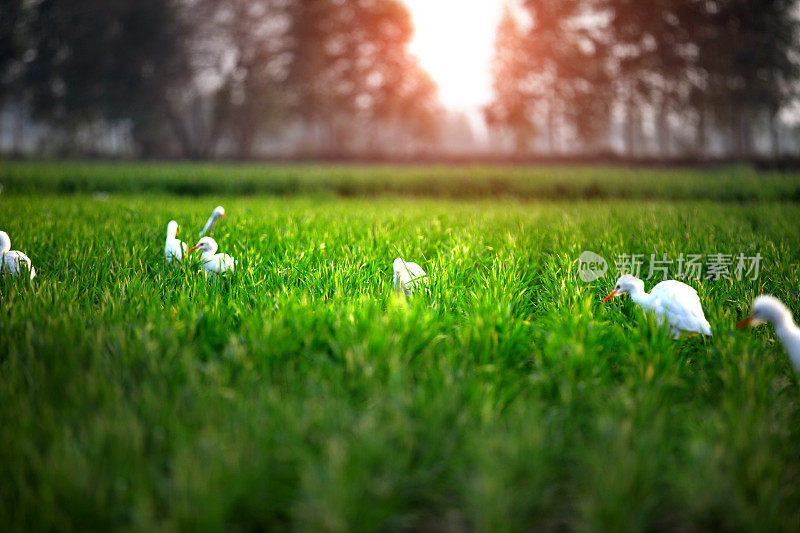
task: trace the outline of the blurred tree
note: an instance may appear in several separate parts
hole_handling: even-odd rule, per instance
[[[2,143],[3,133],[2,128],[3,124],[2,117],[8,99],[15,101],[19,127],[24,116],[25,87],[21,82],[27,42],[27,18],[30,12],[30,8],[26,6],[24,0],[4,0],[0,5],[0,143]]]
[[[226,47],[233,56],[233,65],[220,93],[220,115],[224,117],[225,127],[233,139],[238,158],[252,158],[253,145],[258,133],[277,124],[283,117],[286,97],[282,85],[287,73],[286,30],[289,22],[275,0],[229,0],[231,14],[227,26],[228,43]]]
[[[613,58],[615,69],[616,89],[624,101],[626,120],[626,151],[631,155],[635,154],[637,144],[636,133],[643,108],[649,107],[655,116],[657,144],[660,155],[668,155],[671,142],[668,120],[671,111],[680,107],[680,95],[686,81],[688,45],[692,36],[686,30],[693,21],[688,18],[682,20],[675,11],[682,6],[692,4],[681,0],[656,0],[646,4],[632,0],[609,0],[609,11],[612,15],[610,25],[610,39],[613,44]]]
[[[285,85],[288,57],[286,49],[288,22],[284,1],[279,0],[198,0],[183,10],[182,17],[193,30],[187,45],[187,58],[192,74],[182,91],[171,99],[172,114],[170,119],[184,146],[184,151],[203,157],[213,156],[221,138],[226,138],[235,156],[245,159],[253,157],[254,145],[259,134],[280,123],[285,116],[286,96]]]
[[[694,142],[683,144],[697,151],[705,150],[710,117],[717,131],[726,123],[733,154],[743,158],[753,154],[753,130],[766,116],[774,153],[780,151],[776,115],[793,98],[798,72],[796,1],[790,0],[654,0],[648,3],[635,0],[524,0],[520,3],[531,24],[526,36],[520,36],[519,25],[507,11],[498,29],[495,71],[495,101],[486,109],[487,120],[525,132],[534,124],[545,123],[551,151],[556,151],[555,135],[567,125],[585,149],[600,150],[611,129],[613,107],[624,110],[625,122],[623,140],[629,157],[643,153],[643,118],[652,117],[658,154],[672,156],[679,146],[673,124],[678,118],[695,126]]]
[[[563,37],[553,48],[557,52],[553,61],[554,83],[550,91],[551,98],[557,102],[552,108],[557,110],[560,99],[561,114],[573,130],[573,136],[583,151],[603,152],[609,149],[608,140],[612,105],[615,97],[610,66],[610,48],[607,25],[601,11],[604,3],[586,0],[577,4],[562,3],[561,8],[561,24]],[[551,37],[556,38],[554,32]]]
[[[793,0],[709,0],[705,1],[657,0],[645,4],[634,0],[609,0],[616,60],[618,69],[619,95],[627,103],[630,130],[643,108],[655,111],[657,145],[663,155],[670,155],[671,133],[667,121],[670,114],[685,114],[690,109],[695,119],[695,153],[705,150],[709,113],[716,118],[716,125],[729,124],[732,156],[745,157],[752,156],[752,124],[755,116],[766,112],[774,132],[774,121],[780,108],[787,103],[798,68],[792,57],[796,41],[797,22],[792,12]],[[628,134],[628,152],[632,153],[633,136]]]
[[[21,65],[25,48],[25,13],[23,0],[4,0],[0,5],[0,105],[18,78],[21,71]]]
[[[537,130],[547,132],[549,150],[554,153],[561,149],[558,140],[565,128],[572,132],[572,137],[588,146],[606,141],[612,98],[607,58],[608,46],[604,40],[605,34],[597,14],[597,2],[572,0],[526,0],[521,4],[529,23],[526,32],[510,10],[506,9],[499,25],[495,50],[494,77],[494,100],[485,110],[487,121],[491,124],[500,125],[514,132],[517,152],[524,150]]]
[[[778,113],[793,94],[792,87],[798,73],[797,56],[797,21],[793,12],[797,7],[796,3],[790,0],[720,0],[717,4],[715,16],[721,29],[721,40],[727,44],[718,63],[723,71],[721,75],[725,82],[721,96],[728,101],[731,111],[727,116],[730,122],[733,153],[741,158],[751,156],[753,151],[753,127],[758,113],[766,113],[772,134],[773,149],[778,148],[774,124]]]
[[[307,142],[307,150],[316,151],[327,148],[337,153],[351,152],[357,142],[369,144],[370,134],[376,125],[389,123],[416,136],[431,136],[435,134],[435,117],[439,107],[434,83],[407,50],[413,31],[408,9],[398,0],[354,0],[346,3],[333,0],[293,0],[289,9],[291,19],[289,52],[291,56],[287,81],[292,94],[292,108],[310,135]]]
[[[354,98],[358,105],[356,112],[365,124],[389,124],[404,133],[408,143],[426,143],[436,138],[439,132],[439,125],[444,112],[438,99],[438,89],[432,78],[420,65],[418,59],[409,53],[408,46],[414,32],[409,13],[403,4],[393,1],[378,1],[366,5],[365,31],[359,46],[361,58],[355,58],[355,65],[364,71],[358,75],[360,91]]]
[[[530,86],[531,66],[527,54],[525,38],[518,22],[506,5],[497,29],[494,57],[492,66],[493,84],[493,101],[483,109],[486,122],[489,127],[510,132],[514,139],[515,151],[520,154],[526,151],[536,130],[532,114],[532,108],[534,93]]]
[[[251,157],[258,136],[296,116],[309,132],[320,132],[318,149],[343,153],[360,144],[367,147],[376,137],[370,133],[381,126],[408,133],[405,138],[423,140],[436,134],[438,105],[436,86],[407,50],[413,30],[407,8],[398,0],[359,0],[351,2],[332,0],[40,0],[23,26],[31,41],[17,47],[18,13],[24,10],[24,0],[2,3],[3,24],[0,36],[0,71],[3,83],[23,55],[31,56],[24,69],[24,81],[31,94],[31,105],[36,117],[66,132],[65,139],[77,138],[76,131],[106,124],[128,123],[142,155],[180,154],[187,157],[206,157],[216,154],[221,139],[237,157]]]
[[[34,59],[27,64],[25,75],[33,96],[34,115],[71,130],[81,124],[103,120],[114,122],[130,120],[135,138],[141,139],[144,146],[164,110],[163,105],[168,89],[184,80],[186,71],[181,53],[181,41],[185,30],[179,26],[178,3],[167,0],[42,0],[37,5],[29,26],[32,42]]]

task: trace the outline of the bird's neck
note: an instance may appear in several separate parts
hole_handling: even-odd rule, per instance
[[[785,316],[774,324],[775,331],[781,340],[795,368],[800,369],[800,330],[791,317]]]
[[[652,296],[648,293],[643,290],[636,288],[630,292],[631,299],[637,304],[642,307],[647,308],[651,307],[652,301]]]

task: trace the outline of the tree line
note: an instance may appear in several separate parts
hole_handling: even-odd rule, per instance
[[[19,117],[48,125],[48,143],[68,153],[92,151],[85,143],[102,142],[109,130],[123,125],[135,155],[146,157],[173,156],[200,158],[223,154],[244,158],[251,157],[257,142],[279,128],[309,157],[331,151],[344,153],[368,150],[380,144],[413,145],[434,137],[440,109],[433,81],[406,48],[414,30],[407,9],[399,0],[88,0],[3,0],[0,4],[0,104],[26,110]]]
[[[622,153],[629,157],[750,157],[767,152],[777,155],[798,149],[797,135],[790,136],[780,119],[797,101],[800,55],[796,0],[511,0],[497,29],[493,67],[494,99],[482,110],[490,132],[488,145],[476,144],[465,117],[446,112],[438,101],[436,84],[408,50],[414,26],[402,0],[1,0],[0,5],[0,138],[25,138],[24,127],[46,125],[42,152],[58,155],[122,152],[129,156],[206,158],[219,156],[249,158],[268,152],[305,157],[415,154],[477,149],[559,155]],[[457,13],[442,25],[459,23]],[[16,121],[3,120],[12,109]]]
[[[758,150],[759,140],[774,156],[782,152],[779,115],[796,101],[799,54],[797,37],[796,2],[790,0],[522,0],[516,9],[507,9],[497,30],[494,67],[494,99],[483,111],[490,126],[511,138],[516,152],[523,153],[537,146],[550,153],[612,151],[614,140],[628,156],[654,155],[666,157],[685,155],[702,156],[711,153],[729,157],[751,158]]]

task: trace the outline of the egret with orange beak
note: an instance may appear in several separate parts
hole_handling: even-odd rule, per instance
[[[706,319],[697,292],[693,288],[681,282],[674,280],[668,280],[660,282],[648,294],[644,289],[644,282],[632,275],[626,274],[619,278],[614,289],[602,302],[606,303],[612,298],[626,293],[630,295],[631,299],[645,311],[654,313],[658,320],[667,323],[674,338],[679,338],[682,331],[712,335],[710,325]]]
[[[743,328],[747,326],[754,326],[768,322],[772,324],[786,351],[796,372],[800,372],[800,329],[796,324],[788,307],[778,299],[770,295],[760,295],[753,302],[750,315],[737,324],[737,328]]]
[[[214,239],[210,237],[204,237],[199,240],[198,244],[186,251],[191,252],[198,249],[202,252],[201,256],[202,266],[206,275],[225,274],[234,272],[236,262],[229,254],[217,254],[218,246]]]

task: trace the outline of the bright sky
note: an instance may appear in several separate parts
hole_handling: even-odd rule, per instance
[[[496,29],[502,14],[504,0],[404,0],[410,10],[416,30],[410,48],[440,87],[440,97],[444,105],[452,109],[471,110],[489,102],[491,98],[491,67]]]

